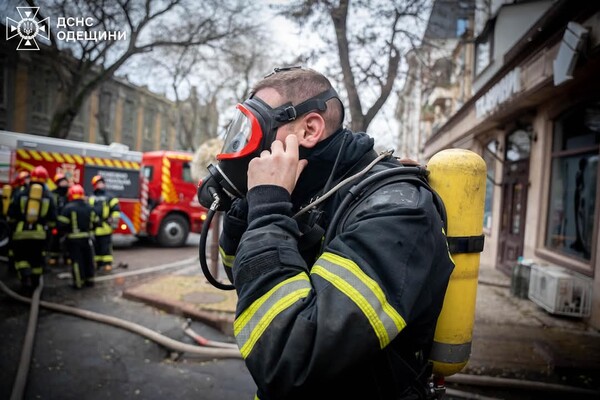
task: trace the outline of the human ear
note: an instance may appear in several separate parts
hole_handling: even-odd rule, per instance
[[[312,148],[318,143],[325,138],[325,122],[322,116],[315,112],[311,112],[304,117],[302,127],[303,131],[299,138],[299,145],[306,148]]]

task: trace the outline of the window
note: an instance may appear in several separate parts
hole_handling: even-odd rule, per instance
[[[488,25],[488,26],[475,41],[475,66],[474,70],[475,76],[479,76],[483,71],[486,68],[490,65],[492,61],[493,41],[493,25]]]
[[[497,140],[493,140],[487,143],[483,158],[486,164],[487,170],[486,190],[484,208],[484,216],[483,227],[486,229],[492,229],[492,216],[495,175],[495,166],[496,160],[495,155],[497,151]]]
[[[134,101],[130,99],[126,99],[124,104],[123,111],[123,121],[122,134],[123,140],[125,145],[134,146],[134,138],[135,120],[136,116],[135,107]]]
[[[151,181],[152,180],[154,167],[152,166],[144,166],[142,172],[143,176],[147,181]]]
[[[48,108],[50,88],[50,78],[49,73],[38,68],[34,68],[31,75],[32,81],[32,90],[31,94],[32,108],[33,113],[43,115],[47,115],[49,111]]]
[[[192,179],[191,167],[189,162],[186,162],[182,164],[182,180],[186,182],[195,183],[193,177]]]
[[[547,219],[545,246],[550,250],[585,261],[591,260],[593,234],[595,229],[594,221],[598,175],[598,165],[600,142],[600,101],[594,104],[571,111],[560,117],[555,122],[553,137],[549,203]]]

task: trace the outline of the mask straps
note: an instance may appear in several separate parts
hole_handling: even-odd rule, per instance
[[[295,106],[288,103],[274,109],[273,110],[274,119],[279,122],[289,122],[294,120],[298,117],[312,111],[325,111],[327,108],[326,102],[331,99],[335,98],[340,101],[342,113],[341,117],[340,126],[344,119],[344,108],[335,89],[329,87],[329,89]]]

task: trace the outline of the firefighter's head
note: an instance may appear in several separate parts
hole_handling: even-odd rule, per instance
[[[105,183],[104,179],[101,175],[97,175],[92,178],[91,182],[94,189],[95,190],[101,190],[105,188]]]
[[[60,173],[57,173],[54,177],[54,182],[57,186],[58,187],[68,187],[69,185],[68,179],[67,178],[64,174]]]
[[[15,186],[18,187],[28,184],[30,180],[30,173],[27,171],[20,171],[15,180]]]
[[[75,184],[69,188],[67,193],[68,201],[72,201],[85,198],[84,197],[84,190],[82,186],[78,184]]]
[[[34,183],[40,183],[44,184],[48,181],[49,175],[47,169],[42,166],[38,166],[36,167],[35,167],[31,174],[31,182]]]

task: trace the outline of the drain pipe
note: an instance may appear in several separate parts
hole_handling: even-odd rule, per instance
[[[21,353],[19,364],[11,395],[10,400],[21,400],[23,397],[27,381],[28,374],[31,362],[32,353],[37,327],[37,323],[39,312],[39,307],[41,294],[43,287],[43,277],[40,276],[38,285],[34,291],[32,298],[30,301],[30,308],[29,319]]]
[[[242,357],[239,349],[225,348],[206,348],[177,341],[138,324],[114,317],[82,309],[44,301],[38,302],[42,307],[63,313],[73,315],[90,320],[107,324],[135,333],[155,342],[170,350],[177,352],[193,354],[207,360],[214,359],[234,358],[241,359]],[[21,296],[9,289],[4,283],[0,281],[0,289],[10,297],[16,300],[27,303],[31,303],[32,299]]]

